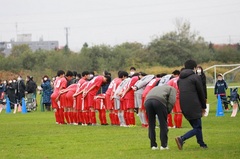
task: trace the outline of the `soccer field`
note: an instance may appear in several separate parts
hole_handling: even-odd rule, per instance
[[[169,129],[169,150],[162,151],[158,150],[154,151],[150,149],[147,129],[140,126],[139,118],[136,115],[137,127],[128,128],[115,126],[84,126],[62,125],[55,125],[54,112],[41,112],[39,107],[38,111],[24,114],[19,113],[15,114],[2,112],[0,115],[0,131],[1,135],[0,144],[0,158],[7,159],[13,159],[15,158],[22,159],[93,159],[97,158],[102,159],[112,158],[113,159],[153,159],[157,158],[186,159],[205,158],[203,159],[214,158],[218,159],[227,158],[240,158],[240,122],[240,113],[234,118],[230,118],[231,112],[225,112],[223,117],[216,117],[216,111],[217,99],[212,95],[212,91],[210,89],[208,103],[210,103],[210,112],[208,117],[202,117],[204,141],[208,144],[208,149],[201,149],[194,138],[187,140],[182,151],[178,150],[174,138],[190,130],[190,126],[184,118],[183,123],[183,128],[179,129]],[[157,131],[158,144],[160,144],[159,137],[159,128],[155,131]]]

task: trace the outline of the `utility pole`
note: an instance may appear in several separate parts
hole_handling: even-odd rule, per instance
[[[68,48],[68,33],[69,27],[65,27],[66,33],[66,45]]]

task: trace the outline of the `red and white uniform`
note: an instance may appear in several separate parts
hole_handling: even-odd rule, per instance
[[[74,107],[73,106],[73,95],[76,91],[77,87],[77,84],[72,84],[66,88],[68,89],[68,90],[65,96],[66,98],[66,100],[67,102],[65,107],[70,108]]]
[[[173,87],[177,90],[176,100],[175,104],[173,108],[173,112],[175,113],[174,116],[174,120],[176,128],[181,128],[182,126],[182,115],[181,111],[182,113],[180,106],[179,94],[179,90],[178,87],[177,82],[179,78],[180,77],[175,77],[177,78],[174,78],[168,81],[167,84]],[[168,116],[168,124],[169,126],[173,126],[172,121],[171,123],[172,117],[170,113]]]
[[[144,105],[144,102],[147,95],[150,90],[155,87],[157,83],[160,79],[161,78],[155,78],[151,80],[147,85],[143,92],[142,97],[142,105]],[[144,109],[145,109],[145,107],[141,107]]]
[[[93,107],[94,101],[94,97],[100,88],[103,83],[103,76],[98,76],[94,77],[91,81],[89,81],[87,88],[86,86],[87,96],[84,98],[87,98],[88,103],[88,107]],[[89,92],[88,91],[89,89],[93,87],[93,86],[95,87],[91,90]]]
[[[77,97],[76,95],[76,105],[75,109],[78,110],[87,110],[87,100],[84,100],[83,98],[83,94],[81,93],[80,94],[79,93]],[[84,80],[80,81],[82,82],[79,81],[77,91],[76,89],[76,93],[78,93],[83,91],[83,89],[84,91],[87,85],[88,85],[88,81]]]
[[[129,109],[133,109],[135,108],[134,101],[134,90],[132,88],[139,79],[139,77],[137,76],[133,76],[135,77],[132,77],[128,84],[127,83],[126,87],[122,90],[125,91],[128,89],[130,90],[126,92],[123,98],[125,100],[126,108]]]
[[[53,109],[61,107],[59,105],[55,100],[58,96],[61,89],[62,89],[66,88],[66,84],[65,80],[66,80],[63,76],[62,78],[60,77],[56,77],[54,84],[54,90],[51,96],[52,107]]]
[[[114,109],[114,103],[113,96],[117,88],[122,81],[122,79],[118,78],[114,78],[116,79],[113,79],[108,88],[105,94],[106,94],[105,100],[106,102],[106,108],[107,110],[111,110]]]

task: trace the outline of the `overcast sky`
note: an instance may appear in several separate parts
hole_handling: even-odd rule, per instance
[[[44,40],[58,40],[61,47],[66,44],[66,28],[69,28],[69,47],[76,52],[80,50],[85,41],[90,45],[107,44],[112,46],[126,42],[139,42],[143,44],[148,44],[155,35],[159,36],[171,31],[175,31],[175,22],[177,18],[187,20],[191,23],[192,31],[198,31],[199,35],[205,38],[206,41],[216,43],[236,43],[240,42],[240,0],[148,0],[0,0],[0,41],[10,41],[10,39],[16,39],[16,34],[32,34],[32,41],[38,41],[42,36]]]

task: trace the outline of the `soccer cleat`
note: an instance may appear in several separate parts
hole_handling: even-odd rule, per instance
[[[160,149],[156,146],[152,146],[151,149],[153,150],[157,150]]]
[[[176,137],[175,140],[177,144],[179,150],[182,150],[184,142],[183,141],[181,138],[182,137]]]
[[[168,150],[170,148],[166,147],[162,147],[161,145],[160,150]]]

